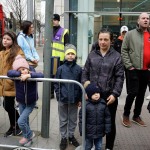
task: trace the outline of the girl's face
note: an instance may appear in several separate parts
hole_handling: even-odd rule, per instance
[[[99,46],[101,50],[105,51],[109,50],[111,44],[110,35],[109,33],[100,33],[99,36],[98,40]]]
[[[32,23],[30,27],[29,26],[28,35],[29,35],[33,34],[34,30],[34,27]]]
[[[8,35],[7,34],[3,36],[2,42],[3,46],[7,49],[9,49],[13,43],[12,38]]]
[[[74,53],[70,52],[71,53],[66,54],[65,58],[66,60],[71,61],[75,60],[76,55]]]
[[[22,67],[17,70],[21,72],[21,74],[28,74],[29,72],[30,71],[26,68]]]

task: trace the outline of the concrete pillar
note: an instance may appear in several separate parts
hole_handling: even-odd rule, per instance
[[[27,0],[27,20],[32,22],[33,20],[33,13],[34,15],[33,10],[33,0]]]
[[[88,37],[88,32],[90,28],[93,34],[94,26],[94,18],[89,18],[89,14],[85,12],[91,11],[94,12],[94,6],[95,0],[78,0],[78,11],[83,13],[79,13],[77,14],[78,20],[78,26],[77,30],[78,28],[77,35],[77,41],[78,57],[78,63],[83,66],[84,65],[88,55],[89,50]]]

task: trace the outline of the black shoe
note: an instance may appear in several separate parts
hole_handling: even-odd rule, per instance
[[[22,131],[18,128],[19,129],[14,129],[13,131],[13,135],[16,136],[18,136],[22,134]]]
[[[60,150],[65,150],[67,147],[67,139],[66,138],[62,138],[61,141],[60,146]]]
[[[75,146],[76,147],[80,146],[79,145],[78,141],[76,140],[74,136],[71,138],[69,138],[69,143]]]
[[[13,131],[14,131],[13,127],[10,127],[8,131],[4,134],[4,137],[12,136],[13,135]]]

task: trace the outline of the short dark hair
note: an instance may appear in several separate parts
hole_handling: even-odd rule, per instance
[[[99,34],[102,33],[109,33],[110,37],[110,40],[113,41],[113,35],[112,31],[108,28],[104,28],[100,29],[100,31],[98,32],[98,36],[99,38]]]
[[[28,34],[29,28],[33,23],[30,21],[24,21],[22,24],[21,28],[23,32],[23,33],[27,35]]]

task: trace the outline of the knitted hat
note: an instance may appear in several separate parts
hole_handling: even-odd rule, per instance
[[[53,20],[57,20],[60,21],[60,16],[57,14],[53,14]]]
[[[92,95],[96,93],[100,93],[101,92],[100,89],[96,84],[92,83],[88,85],[85,90],[89,99],[91,99]]]
[[[124,31],[128,32],[128,27],[126,26],[122,26],[120,30],[120,34],[121,33]]]
[[[76,47],[75,46],[71,44],[68,44],[66,45],[64,51],[65,49],[65,55],[66,55],[71,52],[72,53],[75,55],[76,55]]]
[[[13,68],[13,70],[17,70],[21,67],[23,67],[29,69],[29,65],[27,61],[20,55],[16,56],[16,57],[14,61],[12,66]]]

